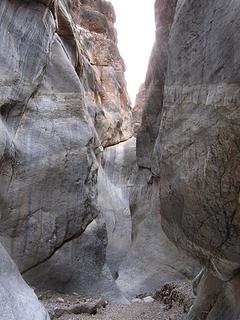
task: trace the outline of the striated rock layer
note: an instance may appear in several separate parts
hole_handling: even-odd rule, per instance
[[[195,290],[198,295],[196,302],[189,314],[189,319],[212,319],[237,320],[240,316],[240,312],[237,301],[239,295],[240,239],[240,209],[239,198],[240,176],[240,140],[239,77],[238,73],[240,57],[239,52],[240,41],[237,31],[239,26],[238,17],[240,6],[239,1],[195,1],[157,0],[155,5],[156,17],[156,40],[153,50],[146,80],[146,99],[141,128],[137,140],[137,159],[140,166],[148,168],[154,176],[159,177],[159,192],[161,220],[163,228],[168,237],[178,246],[199,260],[206,267],[195,281]]]

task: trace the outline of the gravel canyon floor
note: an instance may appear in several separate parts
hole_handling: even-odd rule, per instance
[[[186,319],[186,315],[193,301],[191,283],[187,281],[188,282],[174,282],[166,284],[153,294],[149,295],[139,295],[128,304],[111,304],[101,299],[97,300],[85,298],[74,293],[69,295],[49,292],[38,292],[38,296],[42,301],[49,313],[52,320],[58,319],[63,320],[118,320],[122,319],[131,320],[182,320]]]
[[[184,315],[180,309],[181,308],[175,308],[169,311],[165,311],[161,308],[164,306],[157,302],[153,303],[147,304],[133,303],[129,305],[110,305],[103,311],[98,314],[93,316],[89,315],[73,316],[63,317],[60,319],[65,320],[88,320],[92,319],[97,320],[159,320],[183,320],[185,319]]]

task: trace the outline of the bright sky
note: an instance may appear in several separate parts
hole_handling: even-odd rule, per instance
[[[128,86],[128,91],[133,104],[134,103],[136,95],[140,86],[144,81],[147,69],[149,58],[154,41],[155,35],[154,4],[155,0],[110,0],[114,6],[117,18],[116,28],[118,33],[118,45],[122,56],[125,62],[127,70],[125,74]]]

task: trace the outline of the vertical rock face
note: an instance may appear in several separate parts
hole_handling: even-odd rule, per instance
[[[94,126],[103,147],[115,144],[128,139],[132,135],[130,111],[130,101],[126,89],[126,85],[124,77],[125,66],[118,49],[117,42],[116,31],[114,27],[115,18],[115,14],[111,3],[104,1],[82,1],[76,0],[72,2],[71,11],[76,25],[77,33],[76,35],[81,45],[86,76],[90,72],[90,82],[84,87],[85,91],[85,102],[88,107],[88,111],[94,120]]]
[[[62,260],[59,268],[59,260],[54,259],[54,253],[60,256],[64,253],[64,244],[68,242],[73,254],[68,263],[85,253],[92,238],[93,252],[99,248],[99,257],[89,256],[88,262],[95,260],[98,276],[105,265],[107,230],[102,220],[95,227],[94,220],[101,212],[98,197],[98,180],[101,154],[104,148],[124,141],[132,136],[130,107],[124,79],[124,65],[116,44],[116,33],[114,27],[115,15],[111,4],[105,1],[53,1],[3,0],[0,4],[0,69],[1,73],[0,90],[0,236],[1,242],[16,262],[21,272],[32,275],[37,267],[50,259],[55,268],[55,260],[59,269],[63,268],[67,258]],[[78,241],[85,230],[86,246]],[[62,280],[60,274],[55,283]],[[108,268],[107,277],[112,277]],[[35,272],[33,282],[38,278]],[[93,221],[90,228],[85,229]],[[78,266],[76,260],[74,266]]]
[[[168,60],[168,40],[172,22],[173,22],[177,0],[171,0],[169,1],[156,1],[155,6],[156,34],[156,41],[151,54],[149,66],[147,73],[145,82],[146,92],[145,104],[143,112],[141,128],[140,128],[137,141],[137,150],[138,164],[142,167],[153,169],[152,158],[155,142],[158,136],[163,100],[163,93]]]
[[[135,109],[133,112],[133,119],[138,127],[137,140],[137,149],[136,151],[138,168],[130,198],[130,204],[132,216],[133,234],[133,242],[132,247],[120,270],[120,276],[117,282],[127,296],[132,296],[139,292],[152,291],[167,282],[179,279],[192,278],[197,271],[199,267],[198,263],[179,251],[167,238],[162,229],[159,212],[160,204],[159,184],[161,179],[159,173],[159,164],[155,159],[154,155],[155,143],[158,135],[161,116],[162,105],[164,97],[163,91],[164,87],[168,58],[167,51],[169,34],[174,17],[176,1],[161,1],[161,3],[156,2],[156,21],[157,25],[156,40],[151,56],[145,84],[141,86]],[[142,120],[139,124],[139,116],[142,112]]]
[[[113,29],[114,14],[111,6],[100,0],[100,9],[108,11],[106,16],[95,8],[88,8],[89,3],[74,2],[75,6],[79,5],[82,25],[86,28],[85,14],[89,15],[86,21],[97,21],[99,28],[93,30],[90,25],[88,30],[72,22],[71,12],[75,7],[70,7],[63,1],[52,2],[51,6],[45,5],[40,1],[9,1],[5,0],[0,3],[1,21],[0,67],[1,73],[0,95],[1,99],[1,154],[0,166],[1,190],[1,214],[0,233],[2,242],[14,258],[21,270],[25,271],[46,259],[65,242],[80,235],[86,227],[98,214],[97,201],[97,178],[98,166],[96,156],[101,148],[125,140],[131,136],[129,103],[123,76],[124,67],[116,46]],[[95,19],[95,15],[100,16],[99,21]]]
[[[131,245],[132,227],[132,222],[129,201],[129,199],[135,178],[136,170],[136,139],[133,137],[127,141],[112,147],[106,149],[103,154],[102,169],[99,176],[98,189],[99,191],[98,196],[99,204],[108,232],[107,262],[113,275],[117,278],[119,273],[119,268],[126,255],[128,252]]]
[[[145,101],[145,83],[144,83],[140,86],[139,91],[136,96],[135,104],[132,112],[133,118],[134,132],[135,136],[136,136],[141,125],[142,115],[143,108]]]
[[[115,302],[127,302],[116,281],[120,272],[120,266],[128,252],[131,244],[131,217],[129,203],[129,194],[132,187],[135,174],[136,161],[135,150],[135,137],[127,141],[105,149],[102,158],[102,166],[99,167],[98,176],[98,206],[100,212],[98,216],[87,228],[81,236],[58,249],[54,255],[44,263],[23,274],[27,281],[35,286],[45,289],[59,290],[67,293],[78,292],[93,297],[102,297]]]
[[[240,122],[238,69],[240,60],[239,51],[240,42],[237,32],[239,25],[237,17],[240,10],[240,3],[232,0],[231,4],[224,1],[172,1],[156,0],[156,40],[151,59],[146,84],[146,100],[143,116],[142,126],[137,141],[137,160],[141,166],[149,168],[154,175],[159,177],[159,191],[161,220],[164,231],[173,242],[201,261],[207,267],[196,283],[200,281],[196,303],[190,312],[189,319],[239,319],[239,309],[235,300],[238,295],[239,281],[237,276],[240,264],[240,227],[239,218],[240,154],[239,150],[240,140],[239,120]]]
[[[180,256],[163,234],[156,215],[158,208],[158,180],[153,177],[149,166],[136,177],[135,138],[129,139],[132,135],[131,115],[124,77],[124,65],[116,44],[115,16],[111,3],[104,1],[37,1],[3,0],[0,5],[1,18],[0,65],[1,74],[0,91],[0,134],[0,240],[14,259],[26,279],[35,286],[70,292],[75,291],[88,295],[102,296],[115,301],[124,301],[123,293],[130,297],[140,292],[153,289],[165,281],[183,277],[192,273],[192,268],[187,268],[185,255]],[[147,81],[157,90],[157,84],[150,73]],[[134,242],[131,250],[132,223],[130,208],[133,213]],[[154,128],[148,121],[146,129]],[[152,112],[151,119],[158,120]],[[148,148],[143,153],[146,159]],[[128,285],[133,281],[133,289]],[[157,50],[154,57],[157,62]],[[134,183],[138,187],[135,193]],[[166,265],[175,265],[175,269]],[[122,266],[125,255],[127,259]],[[160,272],[162,276],[158,282]]]

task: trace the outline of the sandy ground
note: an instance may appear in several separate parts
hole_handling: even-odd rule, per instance
[[[74,316],[72,315],[66,316],[59,318],[62,320],[95,320],[159,320],[186,320],[186,315],[181,308],[173,308],[165,312],[163,308],[164,306],[157,302],[152,303],[147,303],[142,304],[138,303],[132,303],[129,305],[111,305],[107,306],[105,310],[100,310],[98,314],[94,315],[84,315]]]
[[[156,292],[151,294],[152,302],[144,302],[145,295],[141,295],[137,298],[137,302],[131,302],[125,305],[109,304],[100,299],[87,299],[76,294],[66,295],[58,293],[46,292],[38,292],[38,295],[49,312],[51,319],[68,320],[150,320],[185,320],[188,311],[193,302],[193,296],[190,282],[177,282],[171,283],[165,285]]]

